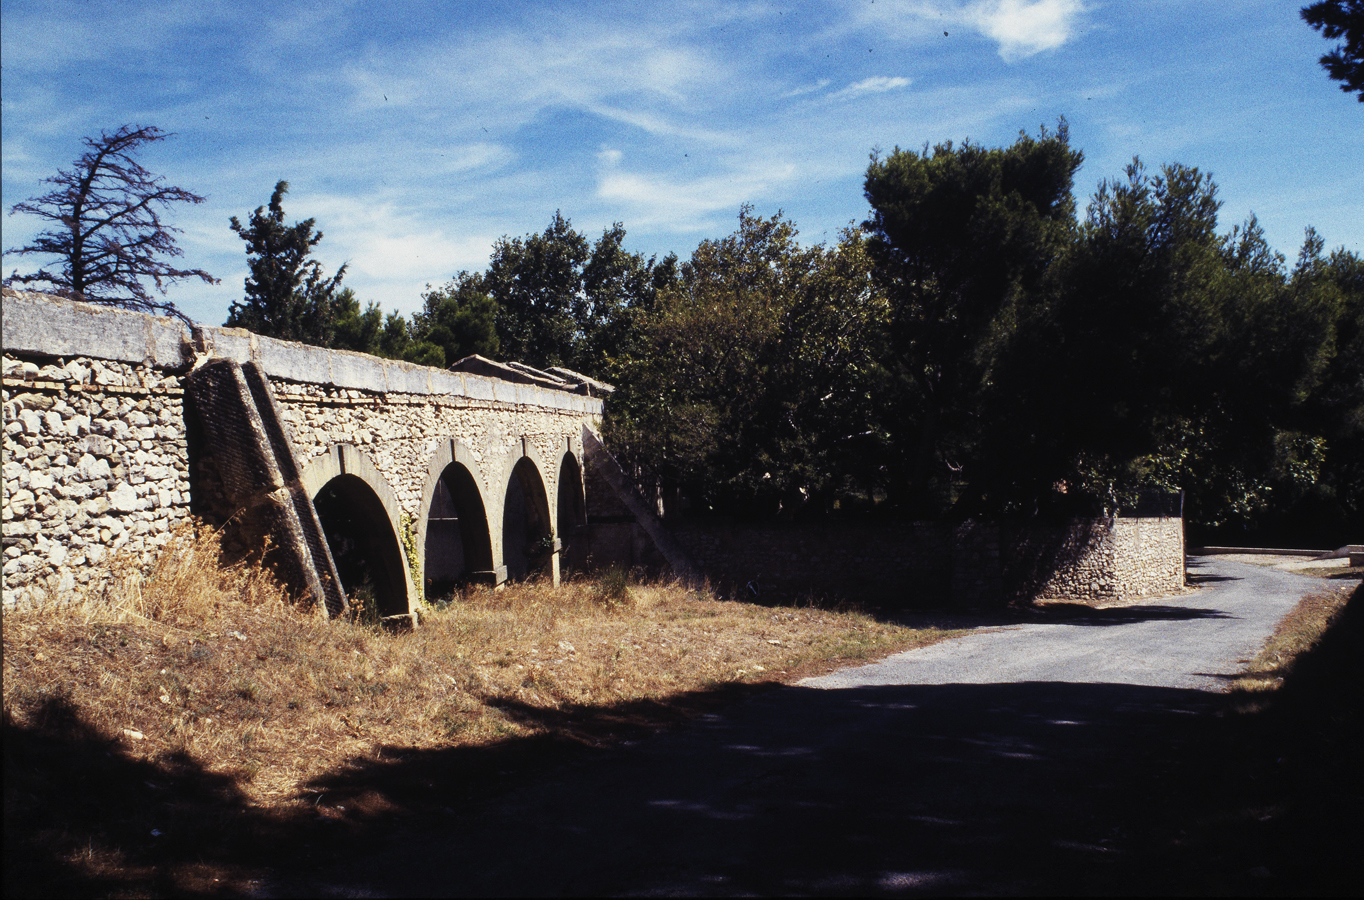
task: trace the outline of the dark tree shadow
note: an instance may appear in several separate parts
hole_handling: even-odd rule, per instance
[[[514,722],[554,728],[560,737],[511,738],[485,746],[424,749],[385,746],[308,784],[309,807],[271,816],[247,805],[231,778],[205,773],[186,760],[136,761],[57,703],[29,728],[5,723],[6,895],[241,894],[307,896],[624,894],[1274,893],[1336,885],[1358,833],[1358,818],[1337,818],[1327,851],[1291,840],[1301,882],[1260,875],[1259,857],[1277,872],[1285,853],[1266,848],[1301,817],[1251,830],[1227,811],[1258,801],[1268,780],[1226,764],[1245,735],[1225,728],[1222,694],[1130,685],[1041,683],[872,686],[838,690],[731,686],[650,701],[546,709],[509,699],[501,707]],[[1331,808],[1340,815],[1353,809],[1355,778]],[[89,865],[72,852],[84,844],[93,849]],[[1185,615],[1156,606],[1144,615]],[[660,726],[687,725],[650,738]]]
[[[235,880],[213,882],[213,875],[196,876],[184,865],[203,863],[206,871],[224,860],[250,859],[262,822],[250,812],[233,778],[204,772],[193,760],[177,755],[153,763],[128,757],[120,741],[93,728],[61,697],[47,701],[33,716],[34,725],[26,727],[7,720],[3,726],[5,799],[4,895],[9,896],[103,896],[122,893],[233,893],[242,886]]]

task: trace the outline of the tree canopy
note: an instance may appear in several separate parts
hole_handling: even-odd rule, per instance
[[[1331,79],[1341,82],[1341,91],[1358,93],[1358,100],[1364,103],[1364,0],[1320,0],[1300,10],[1301,17],[1328,40],[1344,39],[1334,49],[1321,57],[1319,61]]]
[[[999,372],[1046,297],[1054,264],[1070,246],[1075,226],[1071,186],[1083,154],[1070,148],[1064,120],[1056,132],[1033,137],[1024,134],[1009,148],[986,148],[967,142],[955,147],[951,142],[918,152],[897,149],[884,158],[874,154],[866,174],[865,191],[873,213],[864,225],[876,279],[890,306],[887,365],[892,376],[881,396],[894,459],[888,461],[897,500],[919,514],[939,514],[958,502],[960,488],[969,483],[978,495],[969,504],[1004,501],[984,495],[1007,467],[984,447],[993,423],[982,417],[987,407],[998,407]]]
[[[1080,216],[1071,197],[1080,157],[1062,126],[1000,148],[950,144],[873,156],[865,183],[872,216],[833,247],[800,247],[793,222],[742,210],[738,230],[725,239],[704,241],[651,305],[637,306],[604,374],[619,387],[608,404],[606,425],[612,444],[638,472],[657,475],[664,497],[686,497],[694,507],[745,516],[810,515],[858,506],[901,517],[1110,515],[1134,509],[1146,492],[1186,491],[1185,513],[1194,539],[1291,533],[1308,542],[1327,542],[1364,523],[1364,263],[1343,249],[1329,254],[1310,228],[1294,265],[1270,247],[1256,218],[1222,231],[1217,185],[1197,168],[1171,163],[1152,170],[1135,159],[1122,177],[1102,180]]]
[[[173,238],[178,229],[161,222],[161,211],[178,202],[201,204],[205,198],[175,186],[168,186],[138,163],[134,156],[142,147],[171,137],[154,126],[125,125],[113,132],[82,140],[88,149],[69,168],[44,181],[57,187],[45,195],[15,204],[10,213],[32,214],[53,223],[26,246],[8,251],[19,255],[36,254],[56,257],[56,262],[27,275],[12,274],[5,284],[37,284],[78,300],[180,314],[170,302],[154,298],[148,291],[148,279],[163,296],[169,283],[192,277],[215,284],[218,280],[201,269],[180,269],[166,260],[184,255]]]
[[[311,218],[286,226],[282,201],[289,188],[288,182],[281,180],[275,186],[267,208],[258,207],[244,226],[235,216],[231,218],[231,227],[245,243],[249,269],[243,301],[231,304],[227,326],[246,328],[261,335],[325,346],[333,346],[338,319],[351,314],[349,296],[344,306],[338,306],[337,294],[346,269],[344,264],[332,277],[325,276],[320,263],[310,255],[324,235],[314,229],[316,220]]]
[[[504,237],[495,244],[487,272],[469,277],[463,290],[481,292],[496,303],[494,319],[500,351],[505,357],[539,367],[562,366],[594,375],[601,373],[615,347],[627,340],[634,311],[650,307],[659,288],[677,276],[675,256],[661,262],[624,250],[625,228],[616,222],[593,244],[557,210],[544,232],[519,238]]]
[[[802,246],[795,222],[742,207],[733,234],[700,242],[687,260],[648,258],[625,248],[626,228],[615,222],[593,242],[558,211],[542,232],[498,240],[484,272],[461,271],[444,286],[428,288],[411,320],[362,302],[309,255],[321,238],[311,219],[287,227],[282,206],[285,182],[246,225],[231,221],[253,258],[246,303],[234,305],[232,322],[266,333],[442,367],[472,353],[545,367],[564,366],[615,384],[603,425],[615,453],[668,507],[751,518],[861,514],[906,518],[1112,515],[1135,509],[1146,493],[1184,491],[1191,539],[1285,536],[1326,543],[1364,525],[1364,262],[1342,249],[1331,253],[1310,227],[1294,264],[1270,247],[1256,217],[1223,231],[1217,185],[1205,171],[1174,162],[1152,168],[1135,159],[1119,177],[1103,179],[1081,211],[1072,196],[1081,159],[1063,121],[1001,147],[949,143],[872,155],[863,183],[870,216],[830,245]]]
[[[779,214],[764,219],[743,208],[737,231],[725,239],[703,241],[681,269],[680,279],[659,289],[654,306],[638,314],[637,340],[613,360],[607,375],[619,386],[608,407],[608,436],[636,462],[663,477],[666,489],[683,488],[696,507],[755,515],[797,512],[809,504],[830,505],[842,480],[857,477],[868,441],[871,382],[876,376],[875,349],[885,321],[885,305],[873,288],[864,239],[850,230],[835,248],[800,248],[795,227]]]

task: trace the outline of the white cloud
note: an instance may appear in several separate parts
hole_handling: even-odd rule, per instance
[[[781,94],[781,99],[788,99],[804,95],[821,91],[831,83],[831,79],[823,78],[818,80],[815,84],[798,87]]]
[[[999,54],[1008,63],[1062,46],[1072,37],[1077,18],[1085,9],[1079,0],[989,0],[972,5],[967,15],[982,33],[999,43]]]
[[[1080,17],[1087,9],[1081,0],[933,0],[883,0],[876,3],[861,5],[851,10],[853,26],[902,41],[918,43],[927,40],[940,40],[943,32],[974,31],[996,42],[1000,56],[1010,63],[1062,46],[1074,36]]]
[[[851,99],[862,95],[888,92],[910,85],[910,79],[905,77],[873,76],[849,85],[831,95],[830,99],[836,100]]]

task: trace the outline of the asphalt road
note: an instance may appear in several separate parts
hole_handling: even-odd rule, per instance
[[[317,874],[282,877],[263,886],[264,894],[391,895],[1073,893],[1139,893],[1163,863],[1157,845],[1165,785],[1199,736],[1193,724],[1213,707],[1215,694],[1303,594],[1322,582],[1282,571],[1208,558],[1190,560],[1198,592],[1054,621],[1001,626],[761,695],[686,728],[621,748],[583,755],[450,817],[449,825],[375,836],[373,851]]]

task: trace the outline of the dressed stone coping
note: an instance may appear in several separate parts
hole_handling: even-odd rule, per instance
[[[171,370],[188,369],[202,355],[256,363],[268,377],[294,383],[327,385],[370,393],[460,397],[486,402],[553,409],[590,416],[602,414],[602,399],[542,385],[516,384],[474,374],[450,371],[348,351],[323,348],[260,336],[241,329],[200,325],[193,332],[178,320],[109,306],[83,303],[43,294],[6,289],[3,293],[3,328],[0,343],[6,353],[103,359]]]

